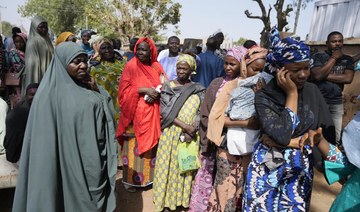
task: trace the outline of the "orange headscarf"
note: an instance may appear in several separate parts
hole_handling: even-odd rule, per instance
[[[266,59],[267,53],[268,53],[267,49],[258,46],[254,46],[249,49],[247,55],[246,54],[245,59],[246,65],[247,65],[258,59]]]
[[[136,139],[138,143],[138,147],[139,155],[151,149],[157,144],[161,134],[160,119],[160,114],[159,99],[152,104],[146,103],[143,95],[139,95],[138,89],[142,87],[151,87],[156,88],[161,82],[160,78],[162,74],[166,76],[162,66],[157,61],[157,51],[154,43],[150,38],[144,37],[137,41],[134,52],[136,53],[138,45],[142,42],[146,42],[150,45],[151,60],[150,65],[144,64],[135,57],[127,63],[122,74],[119,85],[118,100],[121,111],[116,135],[121,145],[123,139],[123,135],[125,132],[127,127],[132,123],[134,128]]]
[[[65,42],[69,36],[74,35],[72,32],[62,32],[57,39],[55,43],[56,46],[63,42]]]

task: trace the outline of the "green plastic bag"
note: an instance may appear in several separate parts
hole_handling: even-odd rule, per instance
[[[199,151],[199,146],[198,142],[194,141],[190,141],[192,142],[180,142],[178,146],[178,157],[179,167],[181,174],[185,173],[189,171],[196,170],[200,168],[199,155],[198,157]]]

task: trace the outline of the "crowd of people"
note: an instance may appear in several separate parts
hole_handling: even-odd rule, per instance
[[[309,211],[313,179],[314,157],[323,157],[323,174],[329,183],[347,180],[341,192],[331,207],[330,211],[360,211],[359,183],[360,155],[359,112],[343,131],[342,118],[344,111],[342,100],[343,84],[350,84],[354,77],[354,58],[343,53],[343,35],[339,32],[332,32],[327,36],[327,51],[310,55],[310,47],[296,37],[282,37],[275,26],[271,31],[269,48],[265,49],[252,40],[226,50],[220,47],[225,37],[221,31],[217,31],[207,39],[205,49],[182,49],[179,38],[175,35],[168,38],[167,49],[160,51],[150,37],[131,38],[128,52],[122,52],[120,40],[109,39],[89,30],[82,30],[78,43],[74,32],[62,32],[54,42],[49,38],[47,21],[38,15],[32,19],[29,36],[14,27],[12,36],[1,42],[0,69],[1,76],[0,121],[0,154],[6,154],[7,160],[19,166],[19,173],[12,211],[114,211],[116,207],[115,183],[117,171],[122,171],[122,182],[127,192],[135,192],[142,187],[152,186],[154,211],[172,211],[180,209],[197,212],[202,211]]]

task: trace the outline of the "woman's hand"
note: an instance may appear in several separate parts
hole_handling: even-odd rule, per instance
[[[153,88],[147,88],[147,90],[145,92],[146,95],[154,100],[156,100],[160,97],[160,93],[159,93]]]
[[[186,124],[183,129],[184,132],[190,136],[193,137],[195,136],[197,130],[194,125],[190,125]]]
[[[252,87],[253,91],[256,92],[259,90],[261,90],[264,86],[265,88],[266,83],[264,79],[263,78],[259,78],[255,86]]]
[[[188,135],[190,134],[184,133],[183,132],[184,137],[184,141],[188,143],[189,143],[193,140],[193,136]]]
[[[100,92],[99,91],[98,87],[94,78],[89,75],[85,75],[87,76],[82,80],[83,85],[84,84],[90,89],[94,91]]]
[[[283,66],[280,70],[278,70],[276,77],[277,81],[277,85],[287,93],[288,95],[292,93],[297,93],[297,89],[296,84],[292,81],[288,72]]]
[[[264,134],[260,137],[260,141],[265,145],[270,148],[273,147],[282,147],[279,145],[268,136],[269,135]]]
[[[315,131],[310,129],[308,133],[308,139],[307,143],[311,146],[317,145],[322,141],[326,139],[323,136],[322,132],[322,128],[320,127]]]

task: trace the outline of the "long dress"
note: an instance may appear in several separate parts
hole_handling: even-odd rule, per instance
[[[54,57],[33,100],[26,128],[20,160],[20,166],[13,207],[13,212],[34,211],[42,212],[55,211],[105,211],[110,212],[114,211],[116,205],[115,194],[115,178],[117,171],[117,159],[115,132],[113,117],[113,105],[110,97],[106,90],[99,86],[100,93],[78,85],[67,72],[67,66],[77,56],[85,53],[77,44],[70,42],[64,42],[56,48]]]
[[[305,145],[303,152],[295,148],[270,148],[258,141],[255,147],[247,173],[243,206],[243,211],[308,211],[310,206],[311,192],[313,176],[313,160],[312,149],[309,145]],[[298,111],[297,116],[290,110],[285,108],[286,94],[281,88],[276,85],[276,81],[274,78],[267,86],[255,94],[255,106],[262,133],[266,134],[278,144],[289,142],[291,138],[295,138],[301,136],[310,129],[315,130],[322,126],[324,137],[329,141],[335,143],[335,129],[327,106],[320,92],[315,85],[309,83],[305,83],[304,88],[299,90]],[[282,158],[277,156],[282,154]]]
[[[22,86],[21,95],[24,96],[26,92],[26,88],[29,84],[34,83],[40,83],[47,69],[48,65],[52,59],[54,49],[49,37],[48,36],[42,37],[37,31],[37,27],[43,22],[47,22],[43,17],[39,16],[35,16],[32,20],[29,34],[29,38],[26,46],[25,65],[25,69],[21,76],[22,83],[21,84]]]
[[[153,189],[153,200],[155,208],[155,211],[161,211],[166,207],[175,210],[177,206],[189,207],[192,183],[196,172],[190,170],[182,175],[179,169],[178,154],[178,145],[180,141],[180,136],[182,133],[182,129],[174,124],[173,124],[164,129],[160,138],[158,146],[156,166],[155,167],[155,173]],[[187,99],[181,108],[176,118],[187,124],[191,124],[195,122],[197,118],[202,97],[197,94],[192,94]],[[191,142],[195,142],[199,143],[199,135]],[[170,87],[176,87],[175,83],[171,82]]]
[[[113,63],[105,61],[101,61],[101,63],[96,66],[93,66],[90,73],[95,80],[98,85],[100,85],[105,88],[112,98],[114,106],[115,112],[115,123],[117,124],[120,114],[120,108],[118,102],[117,96],[119,87],[119,81],[125,65],[125,62],[117,60],[116,59]]]
[[[138,40],[135,46],[135,51],[140,42],[147,42],[150,47],[151,60],[150,65],[144,64],[136,57],[126,63],[125,67],[120,80],[118,95],[118,101],[121,111],[116,134],[117,138],[123,149],[123,183],[132,186],[143,187],[151,184],[153,180],[153,172],[155,163],[156,147],[161,134],[160,119],[160,101],[158,100],[151,104],[146,103],[144,95],[139,95],[139,88],[146,87],[151,87],[155,88],[162,83],[161,76],[165,73],[161,66],[156,60],[157,54],[155,45],[151,39],[145,37]]]

